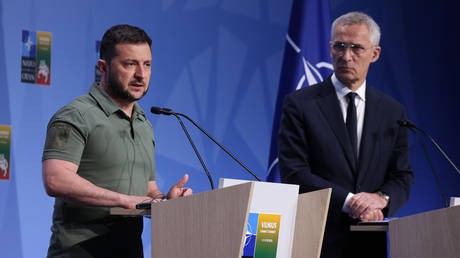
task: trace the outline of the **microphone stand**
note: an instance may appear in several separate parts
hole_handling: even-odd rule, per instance
[[[184,114],[175,112],[168,108],[162,108],[153,106],[152,108],[151,106],[151,112],[155,114],[172,115],[176,116],[179,120],[185,131],[185,127],[181,121],[178,116],[181,116],[185,118],[189,121],[203,133],[216,144],[223,150],[234,160],[247,171],[257,180],[261,182],[263,181],[240,161],[231,153],[203,129],[195,122],[190,118]],[[190,141],[191,138],[188,136]]]
[[[258,176],[254,174],[251,170],[240,161],[231,153],[203,129],[196,123],[190,118],[187,115],[180,113],[175,112],[175,114],[176,114],[185,118],[189,121],[203,133],[217,145],[223,150],[235,161],[247,171],[255,178],[259,181],[262,181]]]
[[[207,176],[211,186],[211,189],[214,190],[214,184],[211,176],[202,159],[201,156],[198,151],[186,128],[181,119],[176,113],[172,113],[178,120],[191,145],[192,145],[193,149],[203,168]]]
[[[447,155],[442,149],[430,135],[422,129],[416,126],[412,123],[408,121],[407,120],[408,125],[418,130],[424,134],[432,143],[436,148],[448,162],[454,169],[459,175],[460,173],[460,171],[459,170]]]
[[[431,161],[429,157],[428,153],[423,143],[421,136],[417,133],[416,129],[417,130],[424,134],[431,142],[442,155],[454,169],[458,174],[460,174],[459,170],[442,149],[430,135],[422,129],[418,127],[414,124],[408,120],[397,120],[398,124],[400,125],[408,128],[417,135],[425,154],[430,166],[434,176],[439,189],[443,198],[445,207],[448,207],[448,204],[447,199],[441,187],[441,185],[438,178]]]
[[[187,130],[180,117],[174,112],[170,109],[164,108],[155,107],[151,107],[151,111],[154,115],[155,114],[174,115],[178,120],[191,145],[204,170],[207,176],[211,186],[211,189],[214,190],[214,184],[212,178],[199,153],[192,139]]]
[[[409,127],[410,130],[415,133],[421,145],[427,160],[431,169],[432,173],[434,177],[439,190],[442,196],[444,203],[444,207],[447,208],[448,206],[448,204],[446,196],[442,188],[438,177],[428,153],[428,152],[423,142],[423,140],[419,133],[415,130],[413,128]]]

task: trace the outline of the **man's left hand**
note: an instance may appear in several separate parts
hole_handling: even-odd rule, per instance
[[[188,180],[188,174],[185,174],[177,183],[172,186],[168,192],[167,197],[167,199],[173,199],[186,196],[192,195],[192,189],[188,187],[184,187],[184,186]]]

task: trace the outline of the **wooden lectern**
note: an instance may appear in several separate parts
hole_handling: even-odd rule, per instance
[[[190,196],[153,204],[151,210],[151,251],[152,257],[184,258],[217,258],[242,258],[250,207],[254,192],[255,184],[270,184],[259,182],[250,182],[219,189]],[[319,257],[321,249],[331,192],[331,188],[299,195],[295,217],[295,229],[292,238],[292,257]],[[145,211],[133,210],[128,210],[113,208],[110,214],[128,216],[145,215]]]
[[[447,258],[460,257],[460,206],[445,208],[422,213],[400,218],[393,219],[384,224],[372,223],[352,226],[350,230],[359,231],[388,231],[389,235],[390,258],[411,258],[415,257],[420,258]]]
[[[447,258],[460,257],[460,206],[445,208],[418,214],[389,221],[390,249],[391,258],[410,258],[414,257],[421,258],[429,258],[433,257],[440,258]]]

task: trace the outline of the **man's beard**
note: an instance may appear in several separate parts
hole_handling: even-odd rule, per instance
[[[121,84],[119,80],[117,80],[116,76],[110,72],[107,81],[107,87],[111,94],[114,98],[130,102],[132,102],[136,101],[140,99],[144,96],[146,95],[148,88],[144,91],[141,97],[137,98],[132,95],[128,90],[129,89],[124,89],[122,84]],[[143,81],[139,81],[135,80],[136,81],[130,81],[129,84],[134,83],[140,82],[144,83],[144,88],[148,87],[147,86]]]

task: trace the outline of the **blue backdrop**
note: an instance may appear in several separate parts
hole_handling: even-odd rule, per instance
[[[11,176],[9,181],[0,180],[0,257],[44,257],[49,243],[53,199],[46,195],[41,180],[41,156],[47,123],[54,112],[76,97],[87,92],[94,77],[94,66],[97,59],[94,42],[101,38],[104,31],[114,24],[127,23],[143,27],[152,36],[153,66],[150,91],[140,104],[147,110],[153,105],[169,107],[189,115],[234,153],[262,179],[266,176],[272,124],[284,47],[292,0],[222,0],[106,1],[0,0],[0,125],[12,125]],[[364,11],[374,17],[382,29],[382,54],[379,61],[372,65],[368,80],[370,84],[393,96],[406,106],[411,120],[432,134],[456,163],[460,162],[459,139],[457,132],[460,128],[455,109],[460,95],[455,78],[459,56],[455,36],[459,24],[452,1],[399,1],[331,0],[331,19],[350,10]],[[209,190],[209,184],[184,135],[174,118],[147,114],[154,127],[157,144],[158,185],[164,191],[187,171],[191,177],[189,183],[196,193]],[[51,71],[51,83],[50,87],[20,82],[21,38],[22,30],[52,32]],[[409,202],[396,216],[403,216],[442,207],[442,202],[427,163],[417,142],[411,137],[411,158],[415,173],[415,182]],[[195,129],[186,123],[216,183],[220,177],[252,179],[247,173]],[[460,178],[430,145],[429,151],[448,196],[460,196]],[[144,240],[146,257],[150,257],[150,225],[147,219]]]

